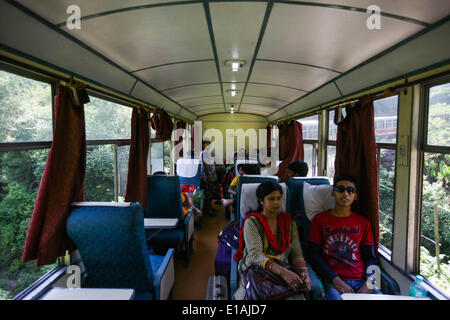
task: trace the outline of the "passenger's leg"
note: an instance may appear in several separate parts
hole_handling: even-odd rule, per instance
[[[341,295],[341,294],[335,287],[331,282],[325,282],[324,285],[325,289],[325,293],[328,300],[342,300]]]

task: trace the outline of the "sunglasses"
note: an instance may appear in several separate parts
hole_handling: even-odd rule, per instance
[[[334,186],[333,189],[337,192],[342,193],[346,191],[347,191],[349,195],[350,194],[356,193],[356,188],[351,187],[347,187],[347,188],[343,186]]]

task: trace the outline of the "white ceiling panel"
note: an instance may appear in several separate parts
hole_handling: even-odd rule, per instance
[[[362,88],[366,88],[411,72],[425,68],[431,65],[449,60],[450,45],[450,41],[442,41],[442,39],[448,39],[450,32],[450,22],[447,22],[425,34],[421,37],[414,39],[374,61],[361,67],[354,71],[336,80],[336,83],[344,95],[354,92]]]
[[[260,31],[267,4],[266,3],[244,2],[240,3],[236,2],[210,3],[210,7],[212,22],[222,81],[246,81],[247,79],[250,65],[253,58],[255,48]],[[237,72],[232,72],[230,67],[225,66],[225,61],[231,59],[246,60],[245,66]]]
[[[220,83],[212,83],[210,84],[202,84],[176,88],[168,90],[164,90],[163,93],[168,96],[177,101],[186,99],[191,98],[202,96],[221,95]]]
[[[197,114],[197,112],[206,110],[219,109],[225,110],[223,104],[224,103],[216,103],[218,104],[213,104],[194,106],[190,107],[189,110]]]
[[[66,13],[68,6],[75,5],[79,6],[81,12],[81,16],[84,17],[96,14],[101,14],[105,12],[132,7],[174,2],[179,0],[135,0],[131,1],[117,0],[53,0],[18,0],[18,2],[33,10],[54,24],[64,23],[70,15]]]
[[[156,68],[149,69],[134,73],[136,76],[149,83],[159,90],[164,90],[197,83],[201,83],[218,82],[216,67],[214,61],[204,61],[202,62],[197,62],[168,65]]]
[[[283,87],[267,84],[263,84],[249,83],[246,90],[245,95],[272,97],[271,98],[288,101],[292,101],[298,98],[306,93],[305,91],[298,90],[290,88]]]
[[[340,72],[344,72],[368,59],[413,34],[423,29],[423,26],[386,17],[382,18],[380,30],[369,30],[366,25],[367,15],[360,12],[321,7],[315,7],[275,3],[268,24],[257,58],[278,60],[301,63],[328,68]]]
[[[342,97],[334,83],[330,83],[311,93],[306,95],[293,103],[289,105],[284,108],[289,114],[294,114],[303,111],[307,110],[308,108],[315,107],[323,103],[329,102],[332,100]]]
[[[77,75],[99,83],[124,93],[128,93],[132,87],[136,80],[131,76],[113,66],[88,50],[71,41],[67,38],[34,19],[30,19],[27,15],[2,0],[0,3],[0,35],[1,43],[21,52],[25,52],[29,55],[60,68],[73,72]],[[57,48],[57,50],[52,50],[52,48]]]
[[[446,0],[388,0],[309,0],[308,2],[323,4],[348,6],[349,7],[354,7],[366,9],[371,5],[375,5],[379,6],[382,12],[393,14],[429,23],[433,23],[444,17],[450,13],[450,1]],[[298,0],[293,0],[297,2],[305,2]]]
[[[256,61],[250,80],[251,82],[268,83],[309,91],[310,91],[332,79],[340,74],[328,70],[301,65],[282,63],[263,61]]]
[[[200,116],[209,114],[220,113],[224,113],[224,109],[222,108],[218,108],[214,109],[206,109],[198,112],[197,115]]]
[[[178,102],[182,104],[186,107],[189,108],[194,106],[207,104],[216,103],[218,104],[223,103],[222,96],[223,95],[218,95],[216,96],[208,96],[192,98],[183,100]]]
[[[257,110],[261,111],[262,112],[269,112],[271,113],[277,110],[277,109],[271,106],[260,105],[252,104],[246,104],[242,103],[240,108],[239,111],[241,112],[246,109]]]
[[[214,58],[213,54],[210,39],[202,4],[187,4],[189,5],[159,7],[125,12],[104,16],[82,22],[81,30],[68,30],[64,27],[62,28],[88,45],[122,66],[129,71],[170,63]]]
[[[247,96],[247,95],[243,98],[242,103],[247,104],[256,104],[270,106],[277,109],[287,104],[289,102],[282,101],[275,99],[263,97],[251,96]]]

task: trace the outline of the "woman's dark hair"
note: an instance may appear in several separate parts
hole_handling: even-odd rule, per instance
[[[258,207],[256,211],[257,212],[261,212],[263,211],[263,207],[259,201],[263,201],[265,197],[275,191],[279,191],[281,195],[283,194],[283,190],[280,184],[276,182],[272,181],[267,181],[262,183],[257,187],[256,194],[258,201]]]

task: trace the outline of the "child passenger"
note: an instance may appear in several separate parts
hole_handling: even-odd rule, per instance
[[[368,219],[351,210],[351,205],[357,198],[356,182],[353,177],[346,175],[335,179],[332,194],[335,198],[335,209],[330,210],[319,213],[314,217],[310,227],[309,236],[309,247],[311,254],[311,263],[319,275],[324,279],[326,295],[329,300],[341,300],[341,293],[374,293],[367,287],[365,271],[369,265],[377,265],[377,260],[375,255],[373,235],[371,225]]]

